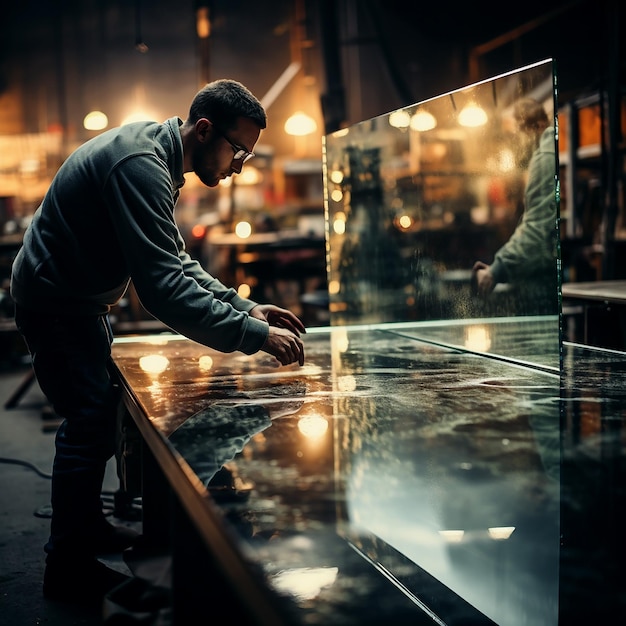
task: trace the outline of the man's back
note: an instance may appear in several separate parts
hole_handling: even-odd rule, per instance
[[[123,294],[129,279],[128,247],[146,245],[145,237],[150,238],[149,224],[155,222],[154,211],[161,211],[170,229],[174,227],[172,215],[178,187],[182,185],[182,147],[178,133],[171,120],[162,125],[152,122],[134,124],[108,131],[84,144],[68,157],[57,173],[24,238],[24,244],[14,263],[12,282],[12,293],[15,300],[26,306],[41,305],[57,307],[69,303],[85,312],[102,312]],[[136,227],[146,217],[145,227]]]

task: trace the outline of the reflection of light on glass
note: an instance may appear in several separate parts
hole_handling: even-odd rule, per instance
[[[504,172],[508,172],[514,170],[516,166],[514,152],[507,148],[501,149],[498,154],[498,167],[500,171]]]
[[[411,227],[412,223],[412,221],[411,217],[405,214],[404,214],[400,216],[399,216],[397,220],[398,225],[403,229],[407,229]]]
[[[251,289],[250,285],[246,283],[241,283],[243,284],[240,284],[237,290],[238,295],[244,298],[249,298],[251,294]]]
[[[318,439],[324,436],[328,428],[328,420],[317,414],[313,414],[304,416],[298,420],[298,429],[307,439]]]
[[[213,358],[208,355],[203,355],[199,358],[198,363],[200,370],[204,371],[208,371],[212,368],[213,364]]]
[[[356,378],[352,375],[339,376],[337,382],[338,390],[342,392],[348,392],[356,390]],[[346,347],[347,350],[347,344]]]
[[[441,143],[433,143],[430,148],[433,158],[440,159],[445,159],[448,153],[448,147],[444,143],[440,142]]]
[[[331,344],[334,351],[344,352],[348,349],[349,345],[347,330],[342,328],[332,329],[331,340]]]
[[[512,526],[507,526],[505,527],[492,527],[488,528],[488,532],[490,537],[495,540],[505,540],[509,538],[516,528]]]
[[[344,178],[344,173],[340,170],[332,170],[330,174],[330,179],[333,183],[338,184],[342,182]]]
[[[163,372],[169,366],[169,360],[165,356],[156,354],[140,357],[139,362],[140,368],[144,371],[151,374],[158,374]]]
[[[411,129],[418,131],[426,131],[435,128],[437,123],[435,117],[427,111],[421,110],[418,111],[411,117],[410,124]]]
[[[272,576],[271,578],[273,586],[279,591],[288,593],[300,600],[310,600],[318,596],[322,589],[330,586],[335,582],[338,572],[338,568],[334,567],[327,567],[325,568],[296,568],[282,571]]]
[[[441,537],[450,543],[458,543],[462,541],[465,531],[463,530],[440,530],[438,532]]]
[[[331,199],[336,202],[340,202],[342,200],[343,196],[343,192],[339,189],[334,189],[331,193]]]
[[[238,237],[243,238],[248,238],[251,234],[252,230],[250,222],[242,221],[236,224],[235,229],[235,233]]]
[[[487,121],[487,115],[482,108],[474,104],[469,104],[460,111],[458,119],[461,125],[467,127],[476,127],[484,125]]]
[[[153,345],[165,345],[168,343],[168,339],[164,335],[158,336],[160,335],[154,335],[145,338],[145,342],[150,344]]]
[[[346,225],[344,220],[340,220],[336,219],[333,222],[333,229],[335,233],[340,235],[345,233],[345,227]]]
[[[331,280],[333,281],[329,281],[328,288],[330,294],[335,294],[339,293],[340,287],[340,282],[336,280]]]
[[[333,225],[333,229],[336,234],[343,234],[345,231],[346,214],[342,211],[338,211],[334,216]]]
[[[396,128],[407,128],[410,124],[410,116],[407,111],[403,110],[397,110],[390,114],[389,119],[389,124]]]
[[[344,128],[336,131],[332,133],[332,136],[338,138],[343,137],[349,134],[350,130],[349,128]]]
[[[469,326],[465,332],[465,347],[471,350],[479,352],[486,352],[491,346],[491,340],[489,331],[483,326]]]

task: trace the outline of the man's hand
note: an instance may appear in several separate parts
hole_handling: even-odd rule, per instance
[[[491,292],[495,286],[493,275],[491,272],[490,266],[482,262],[478,261],[473,265],[473,278],[478,292],[481,296],[485,296],[491,293]]]
[[[259,304],[248,313],[253,317],[268,322],[270,326],[268,337],[262,349],[276,358],[282,365],[286,365],[297,362],[302,366],[304,362],[304,347],[299,333],[306,333],[305,327],[301,320],[290,311],[271,304]]]
[[[288,329],[298,336],[302,333],[306,333],[305,327],[301,320],[290,311],[271,304],[259,304],[252,309],[249,313],[252,317],[268,322],[272,326]]]
[[[294,333],[290,330],[270,325],[268,338],[261,349],[275,357],[282,365],[287,365],[293,363],[298,362],[301,367],[304,363],[304,348],[303,343],[299,336]]]

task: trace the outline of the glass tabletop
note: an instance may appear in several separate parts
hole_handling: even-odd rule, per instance
[[[305,336],[306,365],[277,368],[269,355],[225,355],[174,336],[122,340],[114,345],[114,361],[153,424],[195,473],[236,533],[243,554],[261,567],[268,585],[296,606],[304,623],[337,623],[375,619],[415,620],[415,610],[452,623],[461,623],[556,624],[558,617],[559,512],[559,375],[414,338],[409,330],[383,324],[365,328],[315,328]],[[380,601],[383,580],[392,590]]]

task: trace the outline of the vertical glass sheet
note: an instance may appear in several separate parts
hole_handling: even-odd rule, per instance
[[[560,348],[559,222],[558,215],[558,128],[555,115],[556,79],[551,59],[353,125],[324,137],[324,171],[330,311],[332,325],[411,322],[410,334],[473,351],[522,360],[538,352],[533,336],[538,323],[545,326],[537,365],[558,371]],[[531,99],[546,112],[548,132],[531,134],[534,120],[520,119],[519,102]],[[475,268],[490,266],[494,277],[493,289],[482,290]],[[519,329],[532,319],[526,339],[519,341]],[[462,333],[454,322],[462,322]]]

